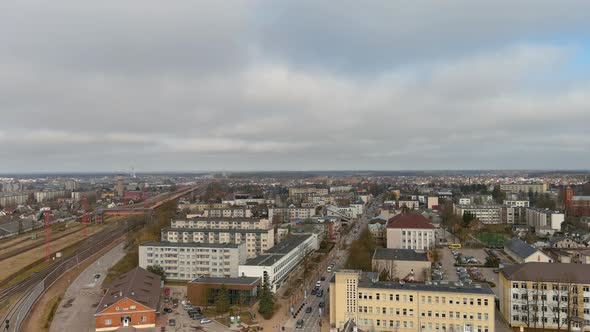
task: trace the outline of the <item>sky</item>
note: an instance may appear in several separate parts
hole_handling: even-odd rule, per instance
[[[508,0],[485,1],[323,1],[319,0],[169,1],[71,0],[43,1],[26,0],[0,2],[0,172],[137,171],[373,170],[449,169],[590,169],[590,1]]]

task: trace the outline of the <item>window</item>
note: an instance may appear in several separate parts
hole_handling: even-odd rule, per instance
[[[110,319],[105,319],[105,325],[112,325],[112,320]]]
[[[131,305],[130,308],[131,310],[135,310],[136,308],[136,306],[135,305]]]
[[[488,306],[488,299],[484,299],[484,306]]]
[[[114,309],[117,311],[120,311],[121,309],[122,308],[118,306]]]
[[[518,285],[518,283],[513,283],[512,288],[516,288],[515,289],[519,288]]]
[[[147,316],[141,316],[140,321],[143,322],[147,322]]]

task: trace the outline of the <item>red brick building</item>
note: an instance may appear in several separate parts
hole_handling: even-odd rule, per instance
[[[122,327],[147,328],[155,327],[156,321],[156,316],[159,310],[160,297],[161,293],[161,280],[160,276],[138,267],[131,271],[122,275],[109,284],[103,286],[103,296],[97,308],[95,316],[96,331],[112,331]]]

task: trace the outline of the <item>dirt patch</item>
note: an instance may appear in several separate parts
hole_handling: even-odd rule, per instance
[[[66,273],[59,279],[46,291],[33,308],[30,314],[26,320],[22,330],[25,331],[47,331],[46,323],[51,310],[52,303],[56,297],[63,297],[67,289],[72,281],[89,266],[99,258],[120,243],[120,241],[115,241],[110,245],[102,249],[94,255],[80,264],[78,267],[71,270]]]

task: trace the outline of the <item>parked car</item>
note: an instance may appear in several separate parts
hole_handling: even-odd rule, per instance
[[[318,306],[320,307],[318,308],[323,308],[325,303],[323,302],[325,301],[320,301]]]
[[[313,288],[311,291],[311,295],[316,295],[317,291],[317,288]]]
[[[304,319],[299,319],[296,323],[296,328],[303,328],[304,321],[302,320]]]
[[[318,297],[323,297],[323,290],[319,290],[316,295]]]
[[[324,277],[323,275],[320,279],[320,281],[325,281],[326,279],[325,275]]]
[[[174,319],[169,319],[168,324],[170,326],[176,326],[176,320]]]
[[[305,313],[306,312],[307,313],[311,313],[312,312],[312,308],[313,307],[310,306],[306,307]]]
[[[206,324],[211,322],[211,320],[206,318],[205,319],[201,319],[200,322],[202,324]]]
[[[167,313],[171,313],[173,310],[171,308],[165,307],[163,310],[163,312]]]
[[[321,288],[321,281],[317,280],[319,281],[317,281],[315,286],[319,288],[320,286]]]

